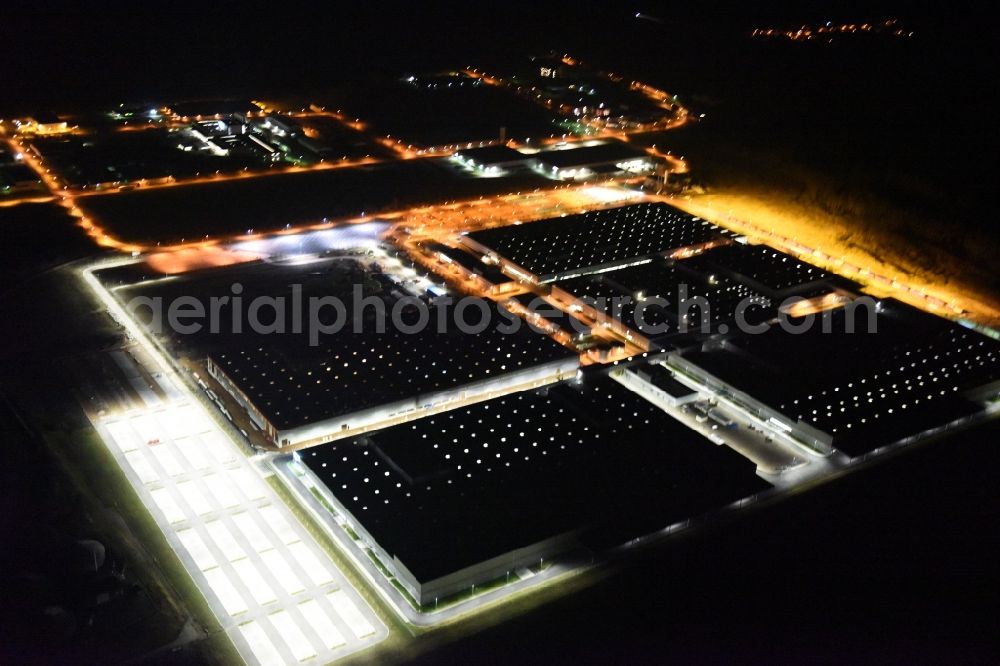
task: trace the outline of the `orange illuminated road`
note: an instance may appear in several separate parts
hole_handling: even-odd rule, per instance
[[[50,175],[50,181],[45,184],[54,193],[79,197],[104,196],[139,189],[145,190],[204,184],[269,176],[358,167],[389,162],[390,158],[367,156],[355,159],[344,159],[334,162],[324,162],[307,166],[292,166],[250,170],[246,169],[233,173],[217,173],[179,179],[172,176],[156,179],[141,179],[124,184],[108,183],[84,190],[66,185],[60,182],[38,155],[31,154],[36,163],[33,167],[38,172]],[[450,156],[460,145],[423,148],[388,137],[373,137],[374,141],[393,151],[398,159],[432,158]],[[368,126],[359,119],[352,120],[340,112],[332,112],[313,106],[311,111],[292,112],[288,115],[299,118],[322,117],[333,119],[358,132],[364,132]],[[141,131],[165,126],[152,124],[121,126],[118,131]],[[173,120],[167,126],[176,127],[186,126],[184,122]],[[483,146],[498,143],[494,141],[482,141],[471,145]],[[19,152],[27,152],[26,148],[19,146]]]
[[[21,154],[23,160],[31,169],[35,171],[44,184],[47,189],[54,194],[60,191],[63,187],[54,173],[48,168],[43,163],[30,147],[25,145],[20,137],[14,136],[7,137],[5,126],[0,125],[0,133],[5,137],[7,142],[12,150],[16,154]]]
[[[119,132],[137,132],[155,129],[178,129],[187,127],[187,123],[171,119],[157,122],[148,122],[140,124],[130,124],[126,121],[115,130]]]
[[[343,160],[336,162],[326,162],[308,166],[275,167],[264,170],[249,170],[233,173],[218,173],[210,175],[179,179],[170,176],[163,180],[152,180],[142,179],[120,186],[111,184],[105,189],[71,190],[72,195],[78,197],[101,196],[111,195],[138,189],[147,190],[215,183],[236,180],[242,180],[281,175],[348,168],[383,163],[389,160],[379,158],[368,157],[352,160]],[[59,192],[66,193],[67,189]]]
[[[25,160],[39,175],[52,196],[67,200],[76,197],[104,196],[137,189],[153,189],[213,183],[311,171],[351,168],[387,162],[388,158],[368,156],[306,166],[292,166],[259,170],[246,169],[233,173],[217,173],[179,179],[174,177],[143,179],[126,183],[107,183],[86,189],[72,187],[46,164],[43,158],[17,136],[7,138],[15,150],[25,156]],[[639,91],[670,113],[663,120],[646,124],[634,124],[627,128],[614,127],[596,118],[585,122],[593,132],[585,136],[571,136],[541,140],[542,145],[563,141],[582,141],[597,138],[614,138],[628,141],[629,134],[678,127],[686,123],[689,116],[686,109],[673,101],[667,93],[641,82],[632,82],[629,88]],[[492,140],[435,146],[419,146],[388,135],[368,137],[393,152],[396,158],[405,160],[449,156],[459,149],[500,145],[500,140]],[[288,112],[289,116],[298,118],[321,117],[332,119],[346,127],[361,133],[367,132],[368,125],[359,118],[351,118],[339,110],[333,111],[311,103],[307,109]],[[178,116],[167,108],[162,108],[165,121],[158,123],[123,124],[117,131],[135,132],[166,127],[181,127],[193,120],[202,120],[203,116]],[[522,90],[496,77],[468,68],[466,74],[492,85],[510,87],[516,95]],[[687,164],[672,155],[655,152],[655,146],[647,152],[668,162],[675,173],[687,172]],[[15,198],[0,202],[0,206],[12,206],[27,202],[50,201],[48,197]],[[85,227],[102,244],[117,242],[93,226]],[[262,110],[254,115],[265,115],[276,110],[265,102],[253,101]],[[542,100],[540,95],[531,99],[549,108],[555,108],[551,99]],[[566,54],[562,61],[571,67],[579,62]],[[0,123],[0,134],[6,135],[6,128]],[[94,225],[92,220],[84,220],[84,224]],[[206,118],[222,118],[217,114]],[[621,80],[609,75],[614,82]]]
[[[40,173],[50,174],[53,178],[45,184],[55,194],[67,196],[101,196],[139,189],[143,190],[223,182],[229,180],[236,180],[305,172],[358,167],[386,162],[386,159],[369,156],[356,159],[345,159],[334,162],[323,162],[308,166],[290,166],[251,170],[246,168],[242,171],[233,173],[218,173],[179,179],[173,176],[157,179],[141,179],[124,184],[111,183],[100,185],[93,189],[82,190],[60,183],[38,155],[31,153],[34,160],[33,168]],[[357,120],[351,121],[342,114],[317,109],[311,112],[302,112],[289,114],[298,117],[320,116],[332,118],[357,131],[362,131],[366,125]],[[172,127],[184,127],[187,123],[188,117],[174,117],[165,125],[153,125],[149,124],[119,127],[119,131],[138,131],[165,126]],[[199,121],[203,116],[195,116]],[[22,147],[22,152],[29,152]]]
[[[442,278],[458,291],[496,301],[561,344],[581,353],[581,364],[609,363],[649,351],[648,341],[593,307],[579,302],[568,294],[515,277],[513,282],[496,287],[460,266],[428,252],[423,245],[429,240],[456,247],[460,244],[460,233],[620,205],[623,201],[634,200],[637,195],[610,187],[595,186],[591,184],[562,187],[528,193],[486,198],[446,205],[419,207],[401,212],[388,236],[396,245],[403,248],[411,258]],[[533,312],[511,297],[529,291],[547,303],[580,322],[592,332],[588,346],[597,343],[601,352],[583,350],[573,334]],[[530,275],[526,270],[518,269],[517,274]]]
[[[670,165],[670,172],[678,174],[684,174],[690,171],[689,166],[684,158],[676,156],[669,152],[665,153],[658,150],[655,144],[646,149],[649,154],[664,161]]]
[[[613,362],[648,351],[648,342],[609,317],[560,290],[551,290],[519,280],[496,286],[458,264],[427,249],[398,227],[401,232],[393,236],[394,241],[405,249],[412,259],[446,281],[452,288],[466,294],[496,301],[513,313],[560,344],[581,354],[580,362],[584,365]],[[587,347],[593,347],[595,342],[604,346],[601,353],[584,350],[569,329],[563,328],[524,305],[512,296],[531,293],[566,316],[574,318],[591,331]],[[453,239],[447,239],[451,247],[458,247]]]
[[[22,196],[6,200],[0,201],[0,208],[16,206],[21,204],[30,203],[45,203],[54,201],[55,197],[48,195],[43,195],[39,196]]]
[[[604,187],[591,183],[582,185],[561,185],[552,188],[431,206],[415,207],[401,213],[396,228],[406,229],[408,235],[414,239],[446,240],[463,232],[530,221],[617,205],[641,195],[611,187]]]
[[[67,192],[29,147],[25,147],[18,137],[6,137],[6,129],[0,124],[0,132],[6,139],[15,153],[22,154],[24,162],[35,171],[51,194],[50,200],[58,201],[59,204],[68,210],[70,215],[77,218],[79,224],[85,231],[98,245],[115,249],[125,252],[137,252],[142,251],[142,247],[135,245],[121,242],[109,235],[91,220],[87,219],[74,202],[72,194]],[[24,199],[17,202],[22,203]]]
[[[388,136],[375,138],[376,142],[395,152],[400,159],[408,160],[423,157],[441,157],[451,155],[455,149],[435,148],[422,148],[404,142],[400,139],[395,139],[390,135],[386,135]]]
[[[29,164],[40,176],[53,196],[64,197],[106,196],[138,189],[144,190],[214,183],[304,172],[358,167],[388,162],[389,158],[367,156],[306,166],[293,166],[226,173],[219,172],[188,178],[169,177],[150,179],[142,179],[126,183],[107,183],[86,189],[72,187],[58,176],[30,146],[25,146],[20,137],[13,136],[8,139],[16,151],[22,153]],[[598,122],[591,125],[594,133],[584,136],[573,136],[541,140],[542,146],[563,141],[569,142],[591,140],[598,138],[615,138],[627,141],[632,133],[678,126],[686,122],[687,112],[682,106],[669,103],[667,93],[634,81],[631,86],[662,104],[665,109],[676,109],[676,116],[666,121],[625,129],[610,127]],[[419,146],[388,135],[368,137],[373,141],[392,151],[397,159],[437,158],[452,155],[458,149],[499,145],[499,139],[438,146]],[[321,117],[332,119],[346,127],[364,134],[369,126],[358,118],[352,118],[338,110],[334,112],[313,104],[306,110],[288,112],[289,116],[299,118]],[[162,109],[169,119],[164,123],[149,123],[120,126],[117,131],[130,132],[166,127],[182,127],[190,118],[170,115],[170,109]],[[647,151],[671,164],[671,170],[676,173],[686,172],[687,166],[683,161],[671,155],[657,152],[655,146]],[[506,85],[499,79],[467,69],[468,75],[482,78],[493,85]],[[29,201],[50,200],[46,198],[35,197],[12,199],[4,202],[0,205],[10,206]],[[268,106],[261,102],[255,102],[265,114]],[[101,235],[102,242],[113,242],[107,235]],[[6,129],[0,124],[0,133]],[[511,140],[508,145],[517,145]]]
[[[686,125],[691,119],[689,111],[666,92],[638,81],[632,81],[629,85],[629,89],[639,92],[652,101],[667,113],[658,121],[646,123],[631,122],[627,127],[613,126],[598,117],[582,118],[581,123],[587,125],[594,133],[584,138],[614,137],[627,139],[628,134],[675,129]],[[546,96],[543,90],[535,88],[526,89],[505,80],[500,76],[488,74],[475,68],[467,68],[462,70],[465,75],[493,86],[504,87],[525,98],[550,110],[557,110],[563,113],[572,113],[573,109],[570,105],[559,105],[551,98]],[[579,66],[579,61],[565,54],[561,61],[568,66]],[[608,74],[606,78],[617,83],[622,80],[613,74]]]
[[[350,119],[347,115],[340,111],[329,111],[324,107],[313,104],[309,104],[309,111],[290,112],[291,117],[327,117],[335,120],[347,127],[361,133],[367,129],[367,125],[359,118]]]
[[[589,185],[563,185],[550,189],[411,208],[378,215],[378,219],[394,222],[388,235],[411,254],[419,256],[418,242],[429,240],[453,244],[461,232],[525,222],[643,200],[664,201],[728,228],[866,285],[873,294],[891,295],[934,313],[975,318],[978,314],[986,318],[992,313],[976,307],[977,303],[958,293],[936,285],[910,286],[902,277],[857,261],[851,262],[770,229],[738,219],[687,199],[644,195],[639,198],[619,199],[604,196],[615,189]],[[253,234],[166,246],[148,246],[123,242],[111,236],[77,207],[71,197],[61,196],[60,201],[98,244],[125,252],[151,252],[161,255],[156,262],[169,272],[183,272],[194,267],[250,260],[256,257],[246,254],[236,256],[224,247],[229,242],[326,229],[338,226],[370,222],[372,217],[357,217],[322,223],[300,225],[270,234]],[[170,253],[183,252],[172,259]]]
[[[1000,313],[960,293],[929,280],[918,286],[908,284],[913,277],[887,271],[884,265],[873,268],[868,263],[855,259],[847,261],[841,248],[823,249],[800,241],[789,232],[781,233],[775,228],[789,228],[787,219],[769,228],[712,209],[689,198],[649,197],[662,200],[790,253],[868,286],[873,293],[890,295],[933,312],[966,317],[993,325]],[[619,205],[620,201],[603,202],[580,193],[594,186],[560,186],[547,190],[421,207],[378,216],[396,221],[396,228],[405,228],[412,239],[428,238],[445,239],[467,230],[534,220],[606,205]],[[7,136],[1,124],[0,131],[15,153],[23,155],[24,162],[38,174],[51,195],[20,198],[1,202],[6,207],[28,202],[58,201],[98,245],[131,253],[152,252],[164,255],[156,261],[169,272],[183,272],[185,267],[248,260],[246,256],[232,256],[222,246],[228,239],[221,239],[159,247],[121,241],[110,234],[76,205],[75,200],[80,194],[66,189],[58,178],[20,138]],[[296,233],[344,224],[367,222],[371,219],[363,217],[335,222],[297,226],[278,233]],[[190,181],[180,181],[146,186],[166,187],[216,182],[227,178],[217,176]],[[240,174],[232,178],[248,178],[306,171],[306,167],[293,167],[287,170]],[[650,153],[670,161],[674,169],[688,169],[683,160],[658,152],[653,148]],[[358,163],[317,165],[321,168],[347,168]],[[170,259],[164,254],[180,250],[186,253]],[[199,258],[197,250],[203,250],[207,255]],[[364,162],[368,164],[380,161],[373,158]],[[252,237],[239,236],[235,239],[247,239]]]
[[[456,151],[463,148],[482,147],[500,144],[500,140],[488,140],[433,146],[422,146],[406,143],[401,139],[389,135],[381,136],[368,136],[373,141],[393,151],[400,159],[428,158],[450,156]],[[334,119],[349,128],[359,132],[366,132],[368,125],[357,118],[353,120],[341,111],[329,111],[318,105],[312,104],[309,111],[292,112],[288,115],[295,117],[324,117]]]
[[[647,196],[644,200],[661,200],[868,286],[873,295],[890,295],[937,314],[960,317],[995,326],[1000,320],[1000,310],[947,286],[933,276],[905,275],[883,261],[862,255],[786,215],[756,218],[768,220],[766,225],[714,209],[701,199]],[[625,203],[626,199],[604,199],[586,194],[595,185],[560,185],[549,189],[413,208],[377,216],[395,223],[390,235],[413,255],[419,255],[415,242],[432,238],[449,245],[462,231],[507,225]],[[263,237],[259,234],[161,246],[124,242],[108,233],[99,223],[76,206],[76,197],[117,194],[122,188],[82,192],[69,189],[22,137],[9,134],[5,125],[0,122],[0,136],[38,175],[49,194],[29,194],[0,201],[0,207],[55,201],[60,203],[98,245],[124,252],[156,254],[154,264],[165,272],[172,273],[254,259],[253,255],[233,253],[224,246],[230,241]],[[131,184],[125,189],[174,187],[329,169],[350,168],[389,161],[394,158],[367,157],[362,159],[229,174],[216,174],[196,178]],[[373,137],[401,159],[445,156],[464,146],[418,147],[390,137]],[[688,122],[689,114],[665,92],[634,81],[629,85],[676,115],[663,121],[672,128]],[[329,117],[354,131],[365,132],[368,126],[359,119],[312,105],[309,110],[290,114],[296,117]],[[330,222],[301,225],[275,233],[291,234],[371,221],[367,216]],[[685,173],[690,169],[683,158],[659,151],[654,144],[646,151],[669,164],[673,173]],[[630,134],[646,131],[642,126],[626,129],[595,126],[598,134],[628,140]],[[502,79],[469,69],[466,73],[492,85],[509,86]],[[572,142],[593,139],[594,135],[563,139]],[[468,145],[494,145],[497,141],[486,141]],[[124,131],[138,131],[149,126],[142,125]]]

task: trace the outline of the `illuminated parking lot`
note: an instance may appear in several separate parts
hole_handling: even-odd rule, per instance
[[[184,402],[106,417],[98,426],[99,432],[156,519],[244,659],[250,664],[327,663],[380,641],[388,631],[248,462],[196,403]]]

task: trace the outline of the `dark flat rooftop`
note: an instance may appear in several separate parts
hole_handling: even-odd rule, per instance
[[[679,332],[683,318],[689,330],[700,330],[703,318],[709,323],[705,332],[716,331],[721,324],[730,325],[742,303],[747,303],[744,313],[748,321],[757,322],[773,317],[777,311],[770,299],[746,285],[723,275],[708,275],[694,270],[687,260],[674,261],[656,257],[644,263],[558,281],[554,285],[592,304],[637,331],[655,337],[668,336]],[[664,324],[668,329],[664,334],[656,333]],[[642,311],[642,322],[636,315],[638,310]]]
[[[198,272],[166,281],[140,284],[120,293],[125,299],[135,295],[162,297],[165,304],[175,297],[194,295],[208,307],[209,298],[231,295],[231,286],[238,282],[243,288],[242,332],[234,332],[230,309],[224,307],[217,334],[207,328],[190,335],[173,334],[172,341],[180,351],[196,358],[210,355],[276,427],[286,429],[429,392],[456,387],[574,355],[572,351],[522,325],[515,333],[502,333],[494,323],[477,335],[462,333],[453,323],[438,333],[436,306],[428,299],[431,325],[413,333],[397,330],[387,316],[384,333],[375,328],[373,305],[366,307],[360,320],[354,316],[354,286],[361,283],[364,296],[383,302],[388,314],[401,293],[387,276],[364,270],[354,257],[339,257],[299,266],[257,263]],[[258,296],[291,298],[293,285],[301,285],[304,313],[311,297],[337,296],[345,303],[346,324],[337,332],[320,335],[318,346],[310,346],[307,332],[293,333],[290,304],[285,308],[285,333],[265,334],[249,330],[246,308]],[[403,310],[404,323],[414,323],[417,318],[408,308]],[[322,322],[333,324],[334,312],[328,308]],[[480,315],[471,308],[467,318],[474,325]],[[274,317],[269,310],[260,319],[270,323]],[[494,312],[494,322],[503,322]],[[354,321],[362,327],[356,333]]]
[[[520,224],[469,233],[469,238],[495,251],[502,256],[545,279],[551,279],[580,270],[648,256],[710,241],[724,236],[727,232],[713,224],[663,203],[642,203]]]
[[[674,377],[673,373],[662,365],[650,363],[645,363],[634,366],[632,370],[641,377],[674,398],[679,398],[689,396],[698,392],[681,382]]]
[[[480,275],[490,283],[496,285],[502,284],[512,281],[497,266],[486,264],[475,256],[461,249],[454,248],[437,242],[432,241],[424,244],[427,249],[441,254],[470,272]]]
[[[534,157],[545,167],[556,167],[560,169],[603,164],[650,157],[645,151],[621,142],[611,142],[605,144],[583,147],[540,151]]]
[[[876,320],[876,332],[868,333],[863,309],[857,311],[856,333],[845,333],[845,310],[832,312],[829,333],[824,333],[819,321],[806,332],[794,335],[774,325],[764,334],[735,337],[721,348],[684,354],[692,362],[793,419],[800,419],[834,436],[834,445],[854,456],[975,411],[975,406],[961,397],[961,392],[1000,379],[1000,343],[952,322],[886,298]]]
[[[532,292],[527,292],[513,297],[519,304],[530,312],[573,335],[577,335],[589,333],[590,329],[585,323],[577,319],[560,309],[546,302],[543,298]]]
[[[619,543],[724,505],[770,487],[755,474],[754,465],[726,447],[717,446],[606,376],[586,379],[582,385],[564,384],[543,391],[518,393],[377,432],[368,438],[326,445],[299,452],[303,460],[388,553],[398,557],[420,580],[426,581],[551,536],[582,528],[594,539]]]
[[[791,255],[779,251],[765,245],[747,245],[736,243],[730,245],[714,248],[700,255],[687,259],[685,263],[704,272],[721,272],[742,280],[759,289],[763,289],[775,293],[786,293],[834,277],[831,273]]]
[[[461,150],[456,153],[461,157],[472,160],[477,164],[486,166],[504,164],[521,161],[527,161],[533,159],[533,156],[527,155],[505,145],[495,145]]]

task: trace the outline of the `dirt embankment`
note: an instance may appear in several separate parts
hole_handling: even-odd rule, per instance
[[[862,157],[848,164],[835,160],[820,168],[780,147],[750,147],[696,128],[655,138],[658,146],[686,156],[696,182],[705,185],[705,193],[692,195],[683,201],[709,218],[742,220],[822,251],[826,255],[877,272],[967,310],[971,319],[995,327],[1000,325],[1000,273],[997,269],[1000,240],[985,215],[982,195],[974,186],[959,194],[953,184],[936,181],[932,172],[886,171],[879,166],[866,164]]]

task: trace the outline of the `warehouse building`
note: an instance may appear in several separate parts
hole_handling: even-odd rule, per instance
[[[587,146],[559,148],[541,151],[534,155],[537,169],[546,176],[562,180],[585,180],[600,176],[608,176],[627,172],[639,174],[651,171],[654,165],[654,159],[646,152],[622,142],[616,141]]]
[[[241,405],[277,448],[312,446],[390,423],[405,421],[519,388],[533,388],[574,376],[580,357],[547,337],[523,327],[512,333],[503,333],[496,324],[505,316],[495,310],[486,329],[474,335],[463,333],[454,326],[443,332],[431,325],[415,330],[403,330],[388,323],[382,332],[366,329],[358,331],[349,326],[324,338],[322,345],[310,346],[303,336],[287,336],[270,341],[256,340],[253,345],[235,344],[207,356],[207,370]],[[429,306],[429,322],[439,321],[433,299]]]
[[[698,400],[698,392],[692,388],[678,381],[673,373],[662,365],[654,363],[643,363],[634,366],[624,371],[627,375],[632,375],[637,379],[646,384],[646,389],[650,394],[672,407],[677,407]]]
[[[722,242],[732,237],[731,233],[709,222],[663,203],[642,203],[541,220],[520,225],[512,225],[473,232],[462,236],[463,243],[478,253],[491,256],[519,277],[546,282],[561,280],[639,261],[656,254],[667,254]]]
[[[828,320],[794,333],[776,325],[757,335],[741,334],[722,341],[710,340],[696,348],[671,357],[670,364],[760,418],[816,450],[828,452],[835,448],[856,457],[893,443],[912,440],[983,412],[983,399],[995,399],[1000,390],[1000,342],[962,326],[891,299],[884,299],[877,304],[874,322],[867,322],[867,307],[844,308],[826,313]]]
[[[460,163],[473,169],[482,175],[497,176],[516,170],[530,167],[535,165],[536,161],[532,155],[527,155],[505,145],[498,145],[464,149],[456,152],[454,158]]]
[[[392,576],[418,604],[429,606],[480,585],[510,582],[534,576],[550,558],[601,543],[618,544],[770,489],[770,485],[757,476],[754,464],[727,447],[719,447],[604,374],[539,390],[520,392],[383,430],[364,437],[309,449],[295,454],[311,473],[326,500],[342,514]]]

